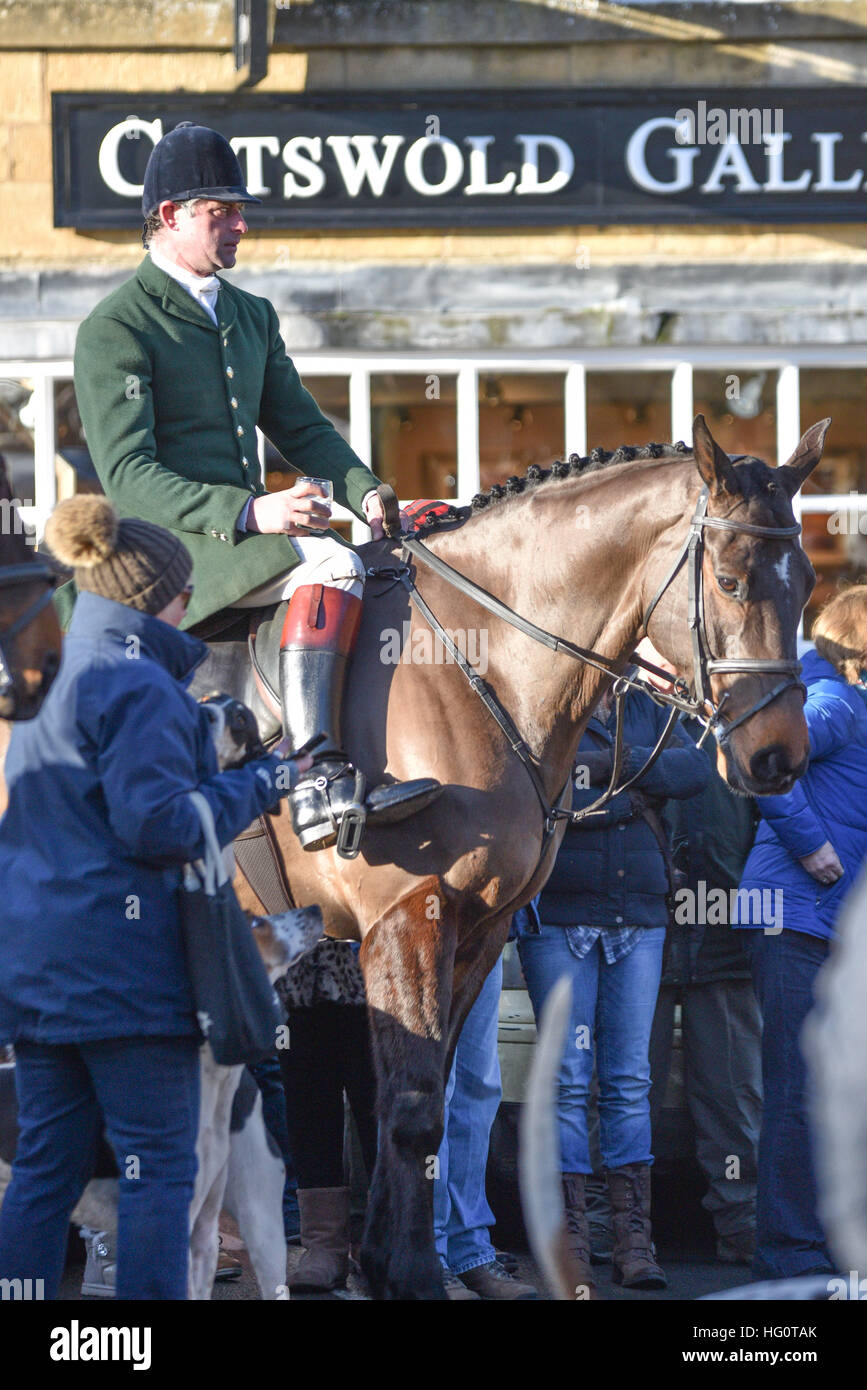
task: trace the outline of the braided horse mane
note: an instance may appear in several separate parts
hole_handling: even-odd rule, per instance
[[[609,468],[621,463],[667,457],[683,457],[692,452],[682,440],[672,444],[652,442],[642,446],[623,445],[612,451],[597,446],[585,457],[572,452],[566,460],[557,460],[547,470],[536,464],[530,465],[525,475],[509,477],[505,484],[494,484],[487,490],[475,494],[468,505],[462,507],[450,506],[441,515],[429,511],[416,534],[425,537],[445,528],[451,528],[496,504],[548,482],[559,481]]]

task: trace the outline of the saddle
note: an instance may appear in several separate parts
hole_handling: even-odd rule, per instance
[[[226,609],[193,626],[189,632],[210,644],[209,655],[195,673],[189,692],[197,700],[217,689],[243,702],[255,714],[262,741],[266,747],[273,745],[283,733],[279,692],[279,646],[288,601],[284,602],[258,609]],[[239,868],[268,913],[280,913],[295,906],[269,820],[267,815],[258,818],[234,843],[235,858]]]
[[[216,689],[245,703],[255,713],[263,743],[267,746],[278,739],[282,731],[281,706],[279,692],[279,646],[288,601],[255,609],[225,609],[189,629],[190,633],[209,644],[210,654],[195,673],[188,692],[198,699]]]

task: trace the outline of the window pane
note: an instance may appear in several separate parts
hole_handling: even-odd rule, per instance
[[[772,467],[776,462],[776,395],[777,371],[731,366],[726,368],[704,369],[694,371],[694,414],[702,413],[718,443],[728,454],[749,454],[764,460]]]
[[[806,493],[846,493],[850,491],[867,491],[867,434],[864,427],[864,415],[867,398],[867,370],[842,368],[827,369],[801,369],[800,377],[801,421],[803,430],[827,416],[833,417],[827,437],[822,460],[803,487]]]
[[[432,373],[424,374],[380,373],[371,376],[372,467],[377,476],[392,486],[400,499],[435,498],[449,499],[456,496],[457,444],[456,406],[456,378]]]
[[[814,618],[825,602],[849,582],[863,581],[867,573],[867,514],[844,506],[833,513],[807,513],[802,516],[803,544],[817,575],[816,586],[807,606],[804,617],[804,632],[809,636]]]
[[[479,434],[480,486],[484,491],[495,483],[502,484],[512,475],[522,475],[533,462],[547,468],[564,453],[564,377],[562,373],[509,374],[481,373],[479,379]]]
[[[32,379],[0,378],[0,452],[5,460],[14,497],[24,504],[33,504],[35,494],[34,427],[32,404],[34,384]]]
[[[87,446],[77,404],[72,379],[57,379],[54,383],[54,397],[58,492],[58,498],[62,499],[79,492],[100,493],[102,488]]]
[[[587,373],[587,437],[588,451],[598,446],[612,451],[622,445],[641,446],[651,442],[666,442],[671,440],[671,376],[669,372],[621,371],[593,371]]]

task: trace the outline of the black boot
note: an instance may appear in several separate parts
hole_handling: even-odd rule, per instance
[[[289,601],[281,641],[279,668],[284,730],[295,749],[319,732],[326,734],[325,742],[314,751],[314,765],[288,796],[294,828],[305,850],[315,850],[337,844],[339,854],[350,859],[357,855],[365,823],[384,824],[399,821],[423,809],[439,795],[443,787],[432,778],[384,784],[368,790],[364,776],[350,763],[341,744],[341,719],[347,667],[356,641],[361,614],[361,599],[347,592],[323,585],[298,587]]]

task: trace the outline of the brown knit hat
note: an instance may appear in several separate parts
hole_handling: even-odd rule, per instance
[[[61,502],[48,519],[45,531],[46,545],[61,563],[74,569],[77,588],[92,592],[152,615],[158,613],[186,587],[192,572],[192,558],[182,542],[163,527],[135,518],[120,519],[110,501],[105,496],[82,494]]]

